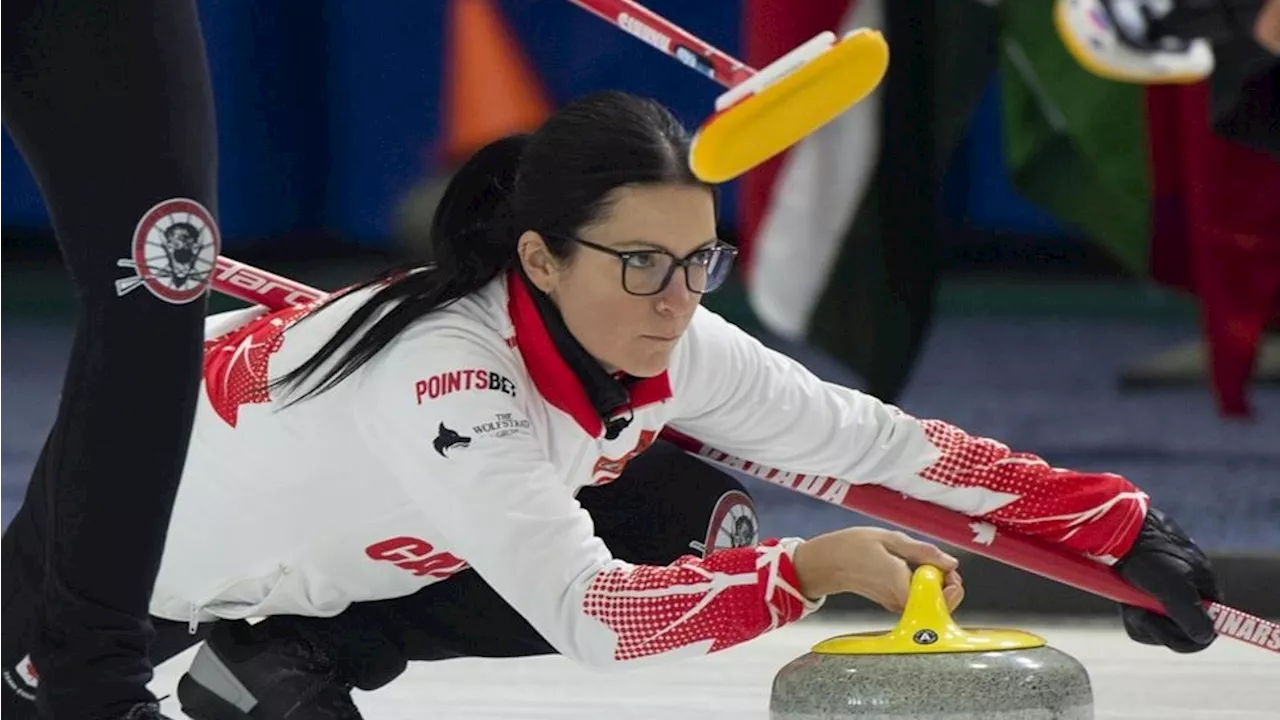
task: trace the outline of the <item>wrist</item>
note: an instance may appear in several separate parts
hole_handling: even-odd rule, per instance
[[[831,575],[823,558],[821,543],[816,543],[811,539],[797,541],[791,553],[792,564],[795,571],[800,593],[811,600],[820,601],[837,590],[833,585]]]

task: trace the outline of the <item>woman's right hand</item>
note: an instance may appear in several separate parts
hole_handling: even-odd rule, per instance
[[[792,559],[804,596],[814,599],[839,592],[854,593],[870,599],[892,612],[899,612],[905,607],[914,569],[921,565],[933,565],[946,572],[943,590],[949,610],[954,610],[963,599],[964,590],[958,569],[958,560],[931,544],[914,539],[902,532],[870,527],[855,527],[824,534],[805,541],[796,548]]]

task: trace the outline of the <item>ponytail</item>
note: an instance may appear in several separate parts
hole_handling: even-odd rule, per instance
[[[492,142],[474,154],[453,176],[434,214],[430,230],[428,264],[419,262],[391,269],[347,290],[345,294],[381,284],[386,285],[358,308],[333,336],[311,357],[274,383],[294,390],[313,375],[358,332],[360,337],[296,402],[333,387],[361,367],[418,318],[482,289],[515,263],[516,231],[511,200],[528,135],[515,135]],[[386,307],[391,308],[365,330],[360,330]]]

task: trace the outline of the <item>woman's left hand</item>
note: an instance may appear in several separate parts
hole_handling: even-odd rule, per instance
[[[1131,638],[1140,643],[1165,646],[1179,653],[1197,652],[1208,647],[1216,636],[1212,620],[1203,607],[1203,600],[1222,601],[1216,578],[1205,554],[1172,519],[1151,507],[1133,547],[1115,566],[1121,575],[1133,585],[1157,598],[1166,609],[1166,616],[1133,606],[1121,605],[1121,613],[1125,629]]]

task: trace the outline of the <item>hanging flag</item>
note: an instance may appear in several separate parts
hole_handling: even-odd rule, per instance
[[[1025,0],[1001,4],[1000,76],[1006,160],[1011,183],[1022,197],[1050,213],[1056,220],[1106,249],[1115,260],[1132,272],[1147,275],[1150,243],[1150,164],[1145,121],[1145,88],[1104,79],[1085,71],[1067,51],[1053,26],[1053,0]]]
[[[1155,192],[1152,207],[1155,229],[1152,239],[1152,280],[1196,295],[1208,351],[1210,382],[1221,413],[1228,417],[1247,418],[1253,415],[1246,395],[1264,332],[1280,315],[1280,159],[1214,132],[1210,124],[1210,91],[1203,82],[1193,86],[1150,89],[1148,102]]]
[[[995,12],[990,5],[972,0],[930,0],[908,3],[879,0],[746,0],[744,60],[759,68],[820,31],[868,27],[884,31],[891,50],[888,74],[876,92],[817,133],[744,178],[740,205],[744,276],[749,304],[766,329],[790,340],[807,342],[829,353],[859,374],[869,392],[892,402],[905,385],[932,317],[941,255],[937,193],[949,156],[960,143],[994,66]]]

